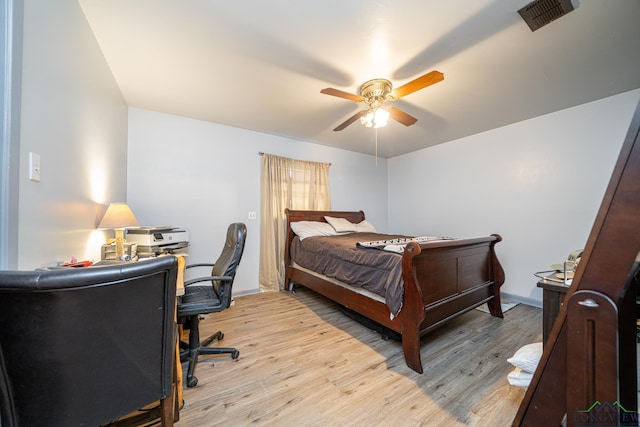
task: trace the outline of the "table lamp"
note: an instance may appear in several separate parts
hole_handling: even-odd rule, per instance
[[[127,203],[110,203],[97,229],[114,229],[115,233],[116,259],[120,260],[124,255],[124,229],[130,227],[137,227],[140,225]]]

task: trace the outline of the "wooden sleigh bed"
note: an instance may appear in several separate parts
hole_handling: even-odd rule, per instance
[[[293,283],[305,286],[319,293],[352,311],[381,325],[401,335],[402,346],[406,363],[410,368],[419,373],[423,372],[420,354],[420,338],[445,322],[486,303],[492,315],[502,318],[499,290],[504,281],[504,272],[495,252],[495,244],[502,240],[498,234],[475,238],[427,241],[423,243],[411,242],[406,245],[403,254],[394,254],[401,264],[401,297],[401,309],[393,316],[385,298],[312,271],[296,263],[292,257],[292,249],[300,243],[290,224],[305,221],[326,222],[325,217],[344,218],[357,225],[365,220],[364,212],[316,211],[287,210],[287,233],[285,253],[285,290],[290,290]],[[378,251],[370,248],[357,248],[358,251]],[[372,235],[363,233],[367,238]]]

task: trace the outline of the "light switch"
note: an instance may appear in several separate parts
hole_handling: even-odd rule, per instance
[[[29,180],[36,182],[40,182],[41,178],[41,162],[40,157],[37,153],[29,152]]]

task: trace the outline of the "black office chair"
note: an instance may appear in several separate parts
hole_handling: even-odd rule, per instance
[[[194,374],[199,355],[230,354],[233,359],[238,359],[239,351],[234,348],[208,347],[214,340],[220,340],[225,336],[220,330],[201,342],[199,334],[199,321],[201,315],[223,311],[231,305],[232,288],[237,268],[240,262],[245,245],[247,230],[244,223],[233,223],[228,228],[225,244],[220,255],[214,264],[206,263],[187,265],[186,269],[201,267],[212,267],[211,275],[188,280],[185,281],[185,293],[178,302],[178,321],[183,324],[185,328],[189,329],[189,339],[188,348],[181,352],[181,361],[188,361],[186,383],[188,387],[195,387],[198,381]]]
[[[0,271],[0,426],[5,427],[42,426],[97,426],[113,421],[160,400],[163,425],[173,425],[173,377],[176,345],[175,300],[178,263],[175,257],[164,257],[153,260],[105,267],[72,268],[43,271]]]

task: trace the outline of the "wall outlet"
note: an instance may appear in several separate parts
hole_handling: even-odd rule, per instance
[[[255,212],[248,212],[248,218],[249,220],[253,220],[257,219],[257,213]]]

